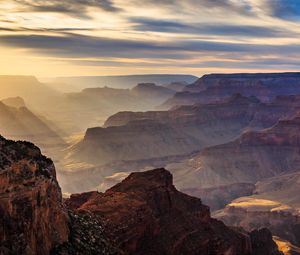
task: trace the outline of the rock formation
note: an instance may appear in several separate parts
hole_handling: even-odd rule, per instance
[[[288,241],[295,245],[300,245],[300,220],[299,216],[292,214],[288,212],[278,211],[263,211],[259,209],[247,208],[244,203],[240,206],[236,204],[231,204],[227,206],[224,210],[221,210],[213,214],[213,217],[223,221],[225,224],[244,228],[247,231],[252,231],[256,229],[265,228],[269,228],[272,234]]]
[[[26,107],[22,106],[17,108],[9,106],[2,102],[0,102],[0,120],[1,124],[0,129],[0,133],[6,137],[11,139],[20,140],[29,140],[35,143],[44,148],[50,146],[61,145],[65,143],[62,138],[45,123],[41,118],[36,115]],[[7,102],[6,100],[3,102]]]
[[[196,187],[206,188],[243,182],[254,183],[265,178],[269,178],[277,175],[299,170],[300,157],[299,150],[300,118],[296,116],[292,119],[288,120],[280,120],[274,127],[258,131],[250,131],[243,134],[235,141],[220,145],[204,149],[199,154],[194,154],[191,158],[178,163],[170,164],[166,167],[175,175],[175,183],[181,189],[188,186],[191,189],[192,184]]]
[[[169,109],[174,106],[198,103],[206,103],[221,99],[236,93],[239,93],[245,96],[255,96],[262,100],[267,101],[278,95],[292,95],[299,94],[300,90],[300,73],[273,73],[267,74],[215,74],[205,75],[199,79],[193,84],[186,87],[183,92],[179,92],[174,95],[174,97],[166,101],[162,106],[165,109]]]
[[[61,190],[57,182],[54,166],[51,160],[43,156],[38,148],[32,144],[27,142],[15,142],[7,140],[1,137],[0,140],[0,239],[0,254],[43,254],[47,255],[55,246],[68,240],[69,230],[68,225],[67,214],[62,202]]]
[[[142,173],[133,173],[122,182],[118,184],[104,193],[91,193],[79,195],[72,195],[67,204],[69,207],[77,212],[82,212],[89,211],[96,215],[100,215],[108,220],[108,224],[111,230],[117,238],[117,245],[128,254],[230,254],[251,254],[251,246],[249,237],[246,235],[228,228],[222,223],[211,218],[209,212],[209,208],[202,204],[200,200],[186,195],[177,191],[172,183],[172,177],[170,173],[163,169],[154,170]]]
[[[269,235],[253,232],[249,234],[241,230],[226,227],[222,222],[211,218],[208,207],[202,204],[201,200],[181,193],[173,186],[172,175],[163,168],[141,173],[132,173],[123,181],[104,193],[92,192],[72,195],[64,204],[52,161],[41,154],[40,150],[32,144],[27,142],[14,142],[1,137],[0,142],[0,252],[5,255],[13,254],[22,254],[26,255],[37,254],[73,255],[78,254],[104,255],[131,254],[169,254],[248,255],[254,254],[263,249],[265,255],[275,255],[276,247],[275,243],[269,240]]]
[[[137,120],[128,123],[127,125],[119,127],[97,128],[88,129],[83,140],[70,149],[68,159],[72,162],[81,161],[94,164],[105,164],[117,160],[138,160],[142,159],[176,155],[194,151],[198,149],[198,142],[192,137],[179,131],[168,125],[152,120],[145,120],[141,121]]]

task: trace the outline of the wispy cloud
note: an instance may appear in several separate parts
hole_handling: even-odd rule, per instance
[[[276,37],[289,36],[291,32],[286,29],[282,29],[270,27],[266,27],[254,25],[223,24],[205,23],[195,23],[191,24],[180,22],[173,21],[169,20],[149,19],[145,18],[132,18],[133,26],[134,29],[140,31],[164,32],[177,33],[185,33],[205,35],[221,35],[234,36],[257,37]]]
[[[85,18],[89,17],[87,10],[90,7],[99,8],[105,11],[112,12],[117,12],[121,10],[114,5],[111,0],[50,0],[52,1],[44,0],[13,0],[17,3],[22,7],[23,7],[29,11],[36,12],[51,12],[62,13],[66,14],[73,15]]]
[[[274,69],[278,68],[295,70],[299,68],[300,48],[299,38],[300,30],[300,2],[296,0],[148,0],[141,1],[132,0],[0,0],[0,51],[12,57],[16,51],[32,58],[44,59],[45,67],[51,61],[62,61],[68,70],[72,70],[73,66],[90,67],[114,67],[125,72],[130,68],[150,69],[161,68],[172,71],[176,69],[184,68],[193,72],[197,69],[201,70],[207,67],[220,69]],[[10,50],[15,52],[9,54]]]

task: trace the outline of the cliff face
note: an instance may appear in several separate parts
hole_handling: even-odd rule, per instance
[[[289,118],[300,110],[300,98],[296,96],[282,96],[269,103],[262,103],[254,97],[246,97],[236,94],[220,102],[204,105],[182,106],[169,111],[127,112],[120,112],[110,117],[105,123],[104,128],[96,128],[88,130],[84,139],[79,143],[69,150],[70,154],[68,158],[69,162],[84,162],[101,165],[93,166],[89,165],[89,168],[81,169],[72,176],[65,176],[67,181],[70,177],[81,187],[85,187],[85,190],[93,190],[99,184],[103,182],[105,177],[113,175],[118,172],[128,172],[132,170],[147,170],[159,167],[166,167],[174,172],[175,182],[179,188],[203,188],[250,181],[248,179],[214,176],[215,170],[200,178],[201,172],[194,170],[199,168],[203,169],[210,166],[209,155],[204,160],[200,154],[193,154],[189,158],[189,154],[204,148],[226,143],[236,139],[245,131],[271,127],[281,118]],[[224,162],[235,160],[239,155],[229,149]],[[214,154],[210,160],[219,169],[226,168],[221,160],[214,160]],[[224,158],[223,152],[227,153],[227,149],[220,149],[220,159]],[[70,192],[82,192],[73,187],[67,188]],[[204,186],[197,181],[202,179],[208,185]],[[246,154],[240,154],[241,157],[245,157],[245,162],[249,161]],[[180,163],[168,165],[172,162]],[[189,159],[182,163],[184,158]]]
[[[244,133],[240,138],[232,142],[204,149],[200,153],[196,154],[191,158],[177,163],[171,164],[167,166],[175,176],[175,182],[180,189],[186,186],[192,187],[192,185],[204,188],[221,185],[225,185],[242,182],[247,182],[254,183],[265,178],[269,178],[281,174],[298,170],[300,157],[299,150],[300,142],[299,135],[300,127],[299,116],[289,120],[280,120],[276,125],[271,128],[260,131],[253,131]]]
[[[243,228],[247,231],[253,231],[254,229],[265,228],[267,227],[272,233],[274,235],[289,241],[294,244],[299,246],[300,242],[300,221],[299,216],[294,215],[288,212],[274,211],[268,211],[252,210],[245,207],[232,204],[233,205],[228,205],[225,209],[215,213],[214,217],[224,222],[229,225],[234,226],[238,226]]]
[[[235,93],[239,93],[245,96],[255,96],[262,100],[266,100],[267,101],[279,95],[288,95],[299,94],[300,90],[299,84],[300,84],[300,73],[282,73],[280,74],[217,74],[205,75],[193,84],[186,87],[184,92],[176,93],[174,97],[166,101],[162,106],[164,108],[168,108],[177,105],[211,102]]]
[[[96,215],[100,215],[108,220],[109,229],[117,239],[118,246],[128,254],[251,254],[251,248],[250,240],[248,236],[228,228],[222,222],[215,220],[210,217],[209,208],[201,203],[199,199],[188,196],[176,190],[172,183],[172,177],[170,173],[163,169],[159,169],[141,173],[133,173],[122,182],[104,193],[93,193],[78,195],[72,195],[67,204],[71,209],[77,212],[82,212],[89,211]]]
[[[83,140],[70,149],[69,159],[71,162],[82,161],[95,164],[103,164],[117,160],[135,160],[175,155],[194,151],[198,148],[198,144],[197,140],[187,134],[182,133],[179,131],[168,125],[151,120],[146,120],[142,121],[133,121],[124,126],[103,128],[95,128],[87,130],[86,134]]]
[[[7,140],[1,137],[0,140],[0,239],[0,246],[1,254],[49,254],[50,250],[59,244],[68,240],[69,229],[67,222],[67,215],[62,202],[61,191],[56,179],[54,166],[51,160],[43,156],[38,148],[31,144],[26,142],[15,142]]]
[[[17,108],[6,105],[7,100],[0,101],[0,123],[1,121],[0,133],[6,137],[11,139],[20,140],[29,140],[34,142],[40,146],[45,147],[56,145],[61,145],[65,143],[62,138],[45,123],[42,119],[37,116],[26,107],[25,106],[21,106]],[[17,103],[13,100],[8,102],[8,104],[13,104]]]
[[[214,140],[214,136],[222,136],[226,135],[225,130],[221,135],[221,128],[226,129],[229,134],[231,132],[236,135],[244,128],[253,129],[270,127],[276,123],[280,118],[285,118],[290,117],[297,113],[300,109],[300,100],[299,96],[280,96],[267,103],[263,103],[254,97],[246,97],[239,94],[235,94],[222,100],[214,103],[189,105],[177,107],[168,111],[131,112],[120,112],[108,118],[104,125],[105,127],[114,126],[121,126],[126,124],[130,121],[137,120],[151,119],[177,127],[188,133],[193,135],[199,139],[203,139],[199,130],[206,130],[202,133],[211,131],[210,140]]]

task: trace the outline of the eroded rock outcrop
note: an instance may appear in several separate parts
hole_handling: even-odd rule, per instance
[[[68,161],[73,162],[86,162],[94,164],[105,164],[113,161],[122,160],[138,160],[142,159],[176,155],[194,151],[198,148],[198,143],[195,138],[183,133],[176,129],[168,125],[152,120],[138,121],[133,121],[124,126],[119,127],[97,128],[88,129],[83,140],[70,149],[69,152]]]
[[[245,96],[255,96],[262,100],[267,101],[279,95],[294,95],[300,93],[300,73],[264,73],[260,74],[213,74],[205,75],[199,79],[193,84],[186,87],[183,92],[178,92],[170,99],[165,102],[162,106],[162,108],[167,109],[177,105],[188,105],[196,103],[204,103],[213,102],[218,99],[222,99],[235,93],[239,93]]]
[[[67,201],[67,205],[73,210],[77,212],[91,212],[96,215],[100,215],[108,220],[109,231],[113,232],[116,238],[118,246],[128,254],[247,254],[251,254],[251,243],[249,236],[228,228],[222,222],[215,220],[210,217],[209,208],[201,203],[199,199],[184,194],[176,190],[172,183],[172,177],[170,173],[163,169],[158,169],[141,173],[133,173],[122,182],[104,193],[92,193],[73,196]]]
[[[56,179],[55,169],[51,160],[42,155],[39,149],[32,144],[27,142],[17,142],[6,140],[0,136],[0,240],[0,254],[36,254],[47,255],[55,246],[68,240],[69,232],[67,214],[63,205],[61,191]]]
[[[300,141],[300,119],[297,114],[294,118],[287,120],[280,120],[277,124],[270,128],[259,131],[252,131],[246,132],[233,142],[207,148],[194,155],[189,159],[166,166],[174,174],[176,184],[181,189],[193,183],[195,187],[207,188],[222,185],[227,185],[242,182],[255,183],[263,179],[273,177],[280,174],[284,174],[298,170],[300,157],[299,151]]]
[[[289,241],[295,245],[300,245],[300,220],[299,216],[292,214],[288,212],[276,211],[262,211],[248,208],[241,206],[228,205],[225,209],[215,213],[214,216],[228,225],[241,227],[248,231],[252,231],[256,229],[265,228],[269,228],[272,234]]]

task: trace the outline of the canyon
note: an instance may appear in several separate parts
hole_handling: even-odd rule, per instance
[[[10,139],[32,141],[42,150],[27,142],[15,142],[1,138],[2,163],[1,184],[1,214],[5,220],[1,233],[1,253],[50,254],[104,254],[239,254],[281,254],[277,247],[285,254],[297,254],[300,244],[299,233],[299,162],[300,94],[298,90],[300,77],[298,73],[276,74],[220,74],[205,75],[192,84],[182,81],[156,84],[146,81],[127,87],[111,88],[82,83],[73,92],[67,88],[57,89],[58,84],[42,83],[33,77],[0,77],[0,82],[6,85],[1,88],[0,117],[0,134]],[[36,234],[40,229],[45,237],[42,243]],[[23,237],[13,246],[11,240],[19,236]],[[49,155],[57,167],[56,173],[52,161],[42,155]],[[26,88],[36,90],[36,94],[29,94]],[[58,224],[45,226],[50,220]]]
[[[208,207],[202,204],[201,200],[184,194],[176,190],[172,181],[172,175],[164,169],[157,169],[147,172],[130,174],[125,180],[103,193],[93,192],[73,195],[63,202],[61,190],[56,179],[56,172],[52,161],[41,154],[40,149],[28,142],[15,142],[1,137],[0,144],[1,161],[0,178],[1,182],[0,199],[1,226],[0,231],[0,249],[2,254],[83,254],[148,254],[241,254],[256,254],[262,248],[266,254],[281,254],[267,229],[249,233],[226,227],[222,222],[211,218]]]

